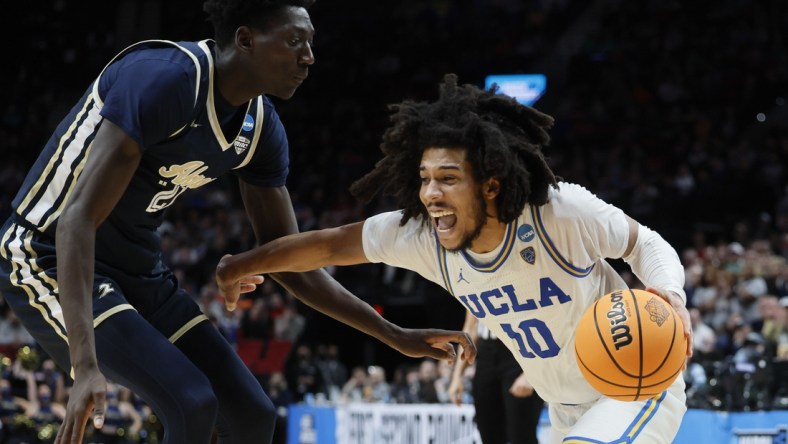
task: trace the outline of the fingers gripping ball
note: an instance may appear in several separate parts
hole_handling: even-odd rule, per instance
[[[643,290],[621,290],[604,295],[585,311],[576,329],[575,348],[576,360],[585,379],[598,391],[611,398],[624,401],[644,400],[658,395],[673,383],[682,370],[686,355],[686,342],[681,321],[670,304],[658,296]]]

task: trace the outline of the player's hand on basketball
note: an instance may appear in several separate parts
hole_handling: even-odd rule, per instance
[[[680,296],[670,291],[665,291],[657,288],[649,287],[646,290],[659,296],[669,302],[674,309],[681,320],[684,328],[684,333],[687,340],[687,349],[686,354],[688,358],[693,356],[693,336],[691,320],[689,313],[683,300]],[[686,369],[686,361],[683,368]]]
[[[81,444],[88,419],[92,420],[94,428],[98,429],[102,428],[104,421],[107,382],[105,378],[97,368],[76,377],[67,404],[66,413],[53,444]]]
[[[515,380],[509,390],[512,395],[519,398],[524,398],[533,395],[534,391],[533,387],[528,381],[525,375],[525,373],[521,373]]]
[[[392,346],[403,354],[413,357],[430,357],[435,359],[446,360],[453,364],[457,356],[453,343],[457,343],[462,346],[461,359],[469,364],[474,362],[476,355],[476,348],[468,334],[464,332],[436,329],[402,329],[401,334]]]
[[[218,289],[225,299],[225,305],[228,311],[234,311],[237,305],[237,302],[242,294],[254,291],[258,285],[264,282],[264,277],[259,275],[245,276],[238,279],[227,278],[228,275],[231,275],[225,263],[227,258],[229,258],[233,255],[228,254],[223,256],[217,268],[216,275],[216,281]]]

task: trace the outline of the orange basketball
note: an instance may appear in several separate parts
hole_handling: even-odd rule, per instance
[[[604,295],[587,309],[576,328],[575,349],[576,360],[585,379],[598,391],[611,398],[624,401],[644,400],[658,395],[673,383],[682,370],[686,355],[686,341],[682,323],[669,303],[655,294],[642,290],[621,290]]]

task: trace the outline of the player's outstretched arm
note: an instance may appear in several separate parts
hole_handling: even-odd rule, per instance
[[[260,247],[245,253],[223,258],[217,269],[217,283],[230,304],[235,304],[243,286],[251,283],[241,281],[259,273],[267,273],[303,302],[319,311],[378,339],[407,356],[455,360],[456,354],[452,343],[463,345],[462,359],[474,360],[475,347],[466,333],[439,329],[404,329],[385,320],[368,304],[349,292],[320,268],[329,265],[348,265],[368,262],[363,251],[361,233],[363,222],[337,228],[299,234],[287,188],[271,188],[257,187],[241,182],[240,187],[245,206],[254,228]],[[295,274],[289,271],[303,271]]]
[[[74,375],[74,384],[67,404],[65,417],[56,437],[55,444],[81,443],[87,419],[92,418],[94,427],[101,428],[104,420],[106,381],[99,369],[95,349],[92,309],[92,289],[94,276],[95,238],[97,227],[105,220],[122,196],[141,160],[141,152],[137,143],[110,121],[105,120],[100,127],[83,171],[58,221],[56,240],[58,275],[58,289],[69,340],[70,354]]]

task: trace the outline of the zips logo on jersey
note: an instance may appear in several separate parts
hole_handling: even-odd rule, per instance
[[[159,211],[173,204],[176,198],[188,189],[194,189],[202,186],[215,180],[215,178],[206,177],[202,174],[209,168],[201,161],[194,161],[179,165],[173,165],[169,167],[164,167],[159,168],[159,175],[164,179],[172,179],[168,181],[173,185],[173,188],[157,193],[153,198],[146,210],[148,212],[154,212]],[[167,180],[160,180],[161,185],[167,185]]]
[[[107,282],[103,282],[105,283],[100,284],[98,291],[98,299],[102,298],[115,291],[111,283]]]
[[[517,228],[517,235],[519,239],[523,242],[529,242],[534,239],[535,235],[535,230],[530,224],[524,224]]]

